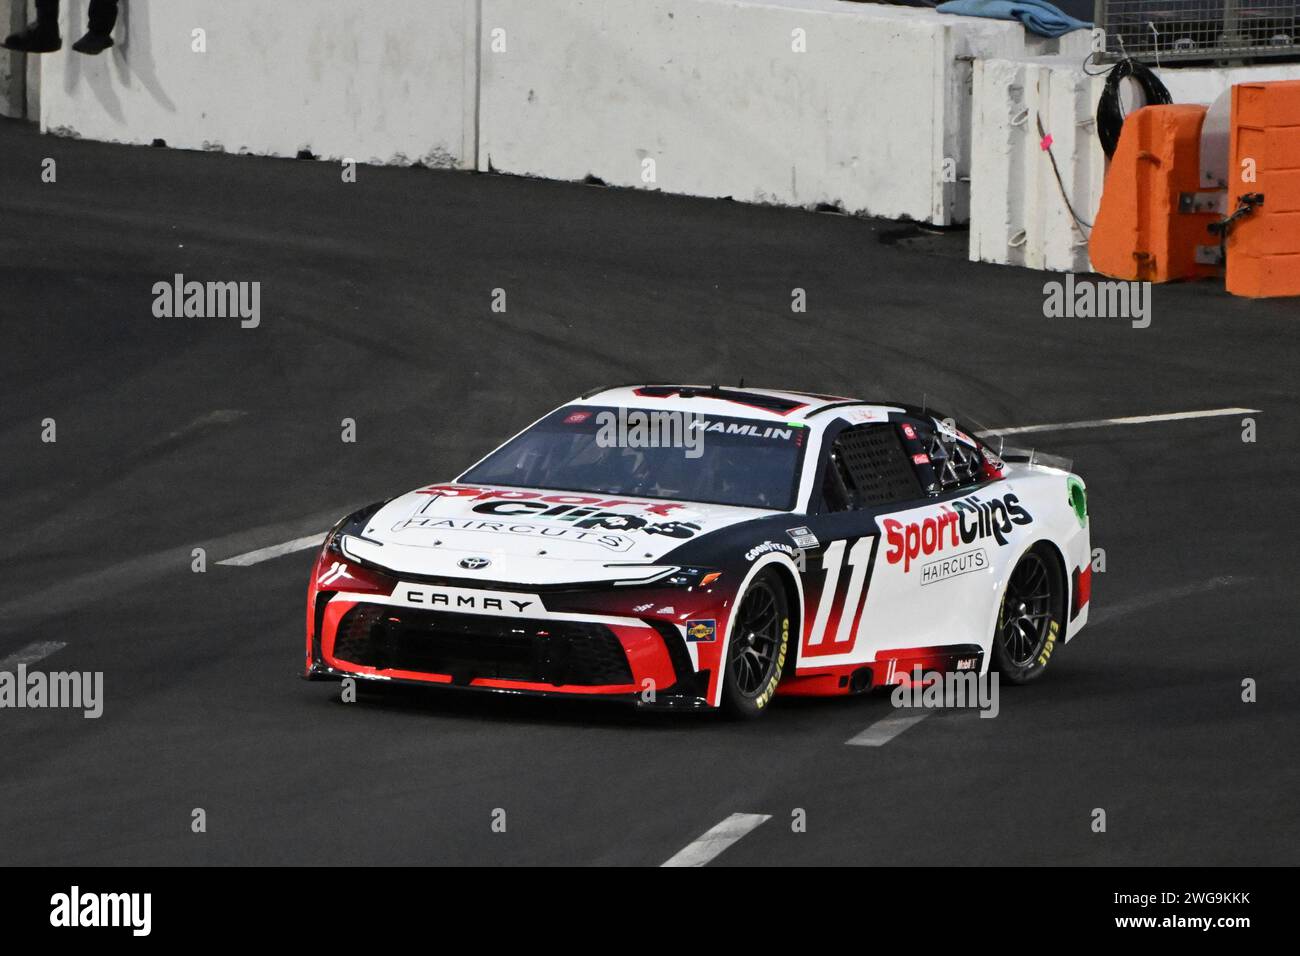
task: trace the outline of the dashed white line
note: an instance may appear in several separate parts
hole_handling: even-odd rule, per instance
[[[248,566],[310,548],[319,546],[324,542],[327,532],[315,534],[295,539],[284,543],[263,548],[217,561],[218,565],[237,566]]]
[[[733,813],[680,851],[660,866],[667,867],[702,867],[757,827],[772,817],[766,814]]]
[[[45,658],[66,646],[66,642],[35,642],[0,660],[0,671],[16,671],[20,665],[29,665]]]
[[[877,747],[882,746],[930,715],[933,710],[923,710],[917,713],[895,713],[874,723],[847,741],[847,745]]]
[[[1040,432],[1046,432],[1123,425],[1129,425],[1244,414],[1257,414],[1261,410],[1245,408],[1222,408],[1206,410],[1080,421],[1073,422],[1019,426],[981,431],[980,436],[999,436]]]

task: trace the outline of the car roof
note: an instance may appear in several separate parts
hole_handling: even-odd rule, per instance
[[[642,384],[598,389],[580,396],[576,401],[583,404],[689,412],[781,422],[802,421],[830,409],[865,408],[885,413],[905,411],[907,407],[901,404],[870,402],[844,396],[813,393],[794,390],[708,385]]]

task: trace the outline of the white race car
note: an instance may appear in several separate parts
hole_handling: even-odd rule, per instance
[[[761,714],[775,694],[843,696],[909,680],[913,672],[999,671],[1004,681],[1034,680],[1087,621],[1090,586],[1089,526],[1084,483],[1067,469],[992,449],[960,425],[935,413],[901,405],[764,389],[644,385],[591,392],[543,417],[453,480],[424,487],[349,515],[331,530],[312,573],[307,612],[306,677],[395,681],[502,692],[618,697],[644,705],[721,707],[745,717]]]

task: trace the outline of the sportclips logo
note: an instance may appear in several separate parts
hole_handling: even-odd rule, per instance
[[[512,501],[532,501],[549,505],[568,506],[570,511],[582,507],[593,509],[621,506],[638,507],[651,514],[666,516],[677,510],[685,508],[683,504],[671,502],[645,502],[606,498],[588,495],[560,493],[553,494],[512,489],[505,490],[453,485],[435,485],[420,490],[416,493],[438,497],[468,499],[474,501],[494,499]],[[556,513],[563,513],[563,509],[556,509]],[[534,508],[529,510],[548,510]]]
[[[419,492],[435,496],[464,499],[474,503],[471,509],[476,514],[518,521],[523,519],[565,522],[576,528],[587,530],[639,531],[647,535],[659,535],[676,539],[689,538],[702,529],[698,523],[674,520],[654,521],[639,515],[607,510],[616,507],[637,508],[650,515],[666,517],[686,506],[672,502],[648,503],[576,494],[544,494],[540,492],[436,486]]]
[[[887,517],[882,523],[888,546],[886,558],[891,565],[903,561],[903,571],[908,572],[915,559],[991,537],[1001,546],[1007,543],[1007,535],[1018,525],[1029,525],[1033,519],[1014,494],[1010,493],[987,501],[972,496],[940,506],[939,514],[906,524]]]

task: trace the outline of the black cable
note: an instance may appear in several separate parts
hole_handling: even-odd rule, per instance
[[[1058,166],[1047,139],[1040,115],[1035,116],[1041,147],[1048,155],[1061,196],[1078,230],[1085,239],[1089,238],[1089,232],[1093,224],[1082,219],[1077,213],[1070,199],[1062,179]]]
[[[1096,120],[1097,134],[1104,152],[1108,159],[1114,155],[1124,120],[1120,96],[1120,84],[1124,79],[1131,78],[1137,83],[1144,97],[1144,105],[1164,105],[1173,102],[1169,91],[1155,74],[1145,65],[1130,58],[1121,59],[1110,71],[1097,107]]]
[[[1093,71],[1089,69],[1089,64],[1093,62],[1095,57],[1099,55],[1094,51],[1088,54],[1084,59],[1082,66],[1083,72],[1090,76],[1098,76],[1106,74],[1113,68],[1113,64],[1102,69]]]

